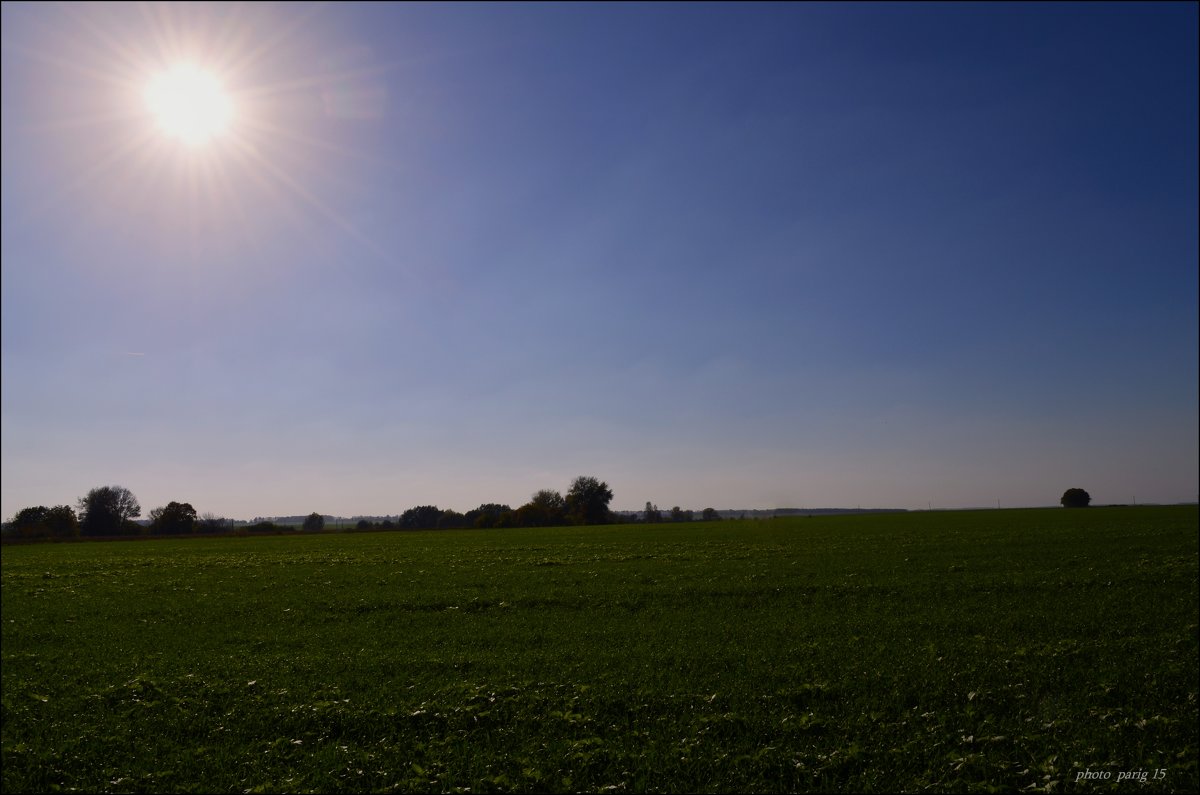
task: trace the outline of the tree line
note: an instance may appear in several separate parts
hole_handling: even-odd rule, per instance
[[[120,486],[104,486],[93,489],[78,500],[75,507],[63,505],[50,508],[39,506],[22,509],[6,524],[6,533],[25,539],[56,538],[187,535],[228,531],[230,522],[210,514],[199,515],[190,503],[173,501],[149,511],[149,524],[137,523],[142,509],[132,491]],[[607,484],[592,476],[578,476],[572,483],[565,496],[552,489],[543,489],[534,493],[529,501],[515,509],[503,504],[487,503],[464,513],[429,505],[416,506],[402,513],[396,523],[360,521],[355,529],[398,529],[402,530],[472,528],[540,527],[603,524],[611,522],[614,514],[608,508],[614,494]],[[279,532],[290,529],[265,521],[241,528],[238,532],[257,533]],[[311,532],[323,531],[325,522],[323,516],[315,511],[305,519],[301,529]]]
[[[689,522],[695,520],[695,512],[689,509],[685,510],[676,505],[665,513],[655,504],[648,501],[642,514],[642,521],[649,523],[674,522]],[[716,521],[721,519],[720,515],[714,508],[705,508],[701,513],[701,520],[706,521]]]
[[[84,537],[161,536],[227,532],[232,528],[230,521],[209,513],[198,515],[191,503],[171,501],[148,512],[149,524],[135,522],[142,510],[132,491],[119,485],[94,488],[73,507],[67,505],[26,507],[4,524],[4,534],[24,539],[64,539]],[[400,514],[396,522],[359,520],[355,530],[404,530],[539,527],[605,524],[617,519],[608,506],[614,494],[606,483],[591,476],[576,477],[565,496],[552,489],[538,490],[528,502],[514,509],[504,504],[486,503],[464,513],[431,505],[415,506]],[[695,513],[676,506],[665,512],[649,501],[639,519],[646,523],[694,521]],[[1070,488],[1063,494],[1060,503],[1067,508],[1087,507],[1092,499],[1084,489]],[[292,527],[262,521],[237,529],[239,533],[275,533],[292,531]],[[310,532],[324,531],[325,521],[320,512],[307,515],[301,529]],[[716,509],[704,508],[700,518],[707,522],[721,519]],[[633,516],[621,516],[620,522],[639,521]]]
[[[227,521],[208,513],[199,517],[192,504],[172,501],[150,511],[148,526],[133,521],[141,515],[141,507],[131,490],[121,486],[103,486],[91,490],[77,501],[76,506],[61,505],[50,508],[39,506],[22,509],[5,525],[8,532],[22,538],[52,538],[107,537],[154,534],[159,535],[185,535],[200,532],[218,532],[226,528]]]

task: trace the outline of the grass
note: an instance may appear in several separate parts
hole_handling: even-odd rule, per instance
[[[210,539],[7,547],[3,551],[2,754],[4,791],[208,792],[775,791],[1198,791],[1198,513],[1194,506],[842,516],[708,524]],[[1145,783],[1118,776],[1142,771]]]

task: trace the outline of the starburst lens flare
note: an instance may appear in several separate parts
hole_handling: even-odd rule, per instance
[[[232,118],[232,104],[216,77],[192,65],[180,65],[154,78],[147,87],[145,95],[147,106],[163,131],[189,145],[199,145],[207,142],[229,129]]]

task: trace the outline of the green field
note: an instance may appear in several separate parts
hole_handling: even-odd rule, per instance
[[[172,792],[803,791],[1198,791],[1198,512],[1187,506],[920,513],[643,526],[358,534],[12,546],[2,549],[2,754],[4,791]]]

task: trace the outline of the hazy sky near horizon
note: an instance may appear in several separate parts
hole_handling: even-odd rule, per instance
[[[1076,485],[1101,503],[1195,501],[1198,476],[1197,4],[347,4],[3,4],[2,9],[2,517],[32,505],[71,504],[96,485],[125,485],[148,511],[173,499],[224,516],[395,514],[420,503],[465,511],[483,502],[524,503],[537,488],[566,489],[574,475],[593,474],[611,484],[615,508],[944,507],[1048,505]],[[228,134],[192,148],[159,133],[141,99],[152,75],[184,59],[220,76],[235,108]]]

